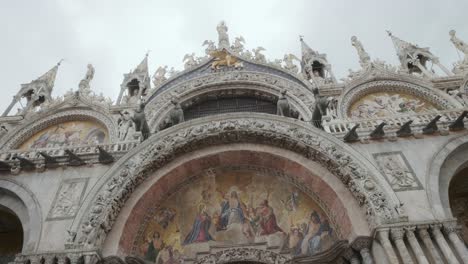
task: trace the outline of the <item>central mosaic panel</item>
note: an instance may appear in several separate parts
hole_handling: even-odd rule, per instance
[[[437,106],[421,98],[409,94],[394,92],[376,92],[367,95],[354,102],[349,110],[349,116],[353,118],[374,118],[405,114],[411,114],[427,112],[432,112],[439,109]]]
[[[180,188],[164,202],[151,211],[143,223],[134,245],[135,254],[139,255],[148,261],[156,263],[174,263],[185,258],[192,258],[199,252],[207,252],[212,247],[228,247],[232,245],[243,245],[264,243],[270,247],[278,247],[283,250],[287,250],[294,256],[310,256],[327,249],[337,240],[336,235],[325,213],[313,199],[301,190],[285,180],[275,175],[246,168],[235,169],[229,168],[216,168],[209,171],[202,176]]]

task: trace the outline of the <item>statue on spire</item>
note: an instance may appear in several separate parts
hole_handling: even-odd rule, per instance
[[[356,36],[352,36],[351,39],[352,46],[354,46],[358,52],[359,60],[361,67],[364,68],[371,62],[371,59],[369,55],[365,50],[362,44],[357,38]]]
[[[449,33],[450,37],[450,41],[455,45],[456,49],[462,52],[464,56],[464,58],[457,63],[456,62],[455,68],[453,71],[456,73],[464,72],[468,72],[468,44],[463,41],[456,36],[456,31],[451,29]]]
[[[223,20],[218,24],[217,28],[218,36],[218,49],[227,48],[231,47],[230,46],[229,40],[229,36],[227,32],[228,30],[228,28]]]
[[[79,92],[82,94],[89,95],[91,92],[90,86],[90,82],[93,78],[94,76],[95,70],[92,64],[88,64],[87,67],[87,71],[85,77],[80,81],[79,86]]]

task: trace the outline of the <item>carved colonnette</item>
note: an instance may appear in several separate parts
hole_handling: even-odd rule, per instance
[[[82,217],[77,226],[78,237],[71,246],[88,248],[100,245],[111,228],[124,203],[136,187],[154,170],[160,168],[179,155],[206,146],[243,142],[247,143],[252,142],[277,146],[294,151],[320,163],[340,178],[356,198],[361,206],[366,208],[369,224],[374,227],[383,223],[398,221],[402,216],[397,213],[399,206],[390,190],[383,191],[381,186],[385,183],[375,179],[376,170],[365,166],[361,160],[357,158],[352,150],[338,141],[301,122],[263,114],[232,114],[207,118],[201,118],[180,124],[155,135],[134,151],[128,154],[131,158],[123,160],[107,173],[109,177],[105,184],[94,197],[88,207],[83,209]]]

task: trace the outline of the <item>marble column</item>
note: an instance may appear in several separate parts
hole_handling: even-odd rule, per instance
[[[351,257],[350,262],[352,264],[361,264],[361,263],[357,255],[355,255]]]
[[[437,243],[448,263],[453,264],[459,264],[459,262],[456,257],[453,253],[452,250],[445,239],[440,229],[441,225],[437,224],[433,224],[435,225],[431,225],[431,230],[434,237]]]
[[[429,264],[429,263],[414,233],[415,229],[415,227],[407,227],[405,228],[406,234],[406,236],[410,245],[419,264]]]
[[[413,264],[413,261],[403,240],[404,234],[404,232],[403,228],[392,228],[391,231],[391,235],[392,239],[394,242],[403,261],[403,263]]]
[[[384,230],[386,229],[382,230],[379,230],[377,235],[379,240],[379,241],[383,247],[386,253],[388,258],[388,262],[391,264],[399,264],[399,260],[398,259],[391,243],[389,239],[389,230]]]
[[[451,242],[455,248],[458,254],[463,261],[464,263],[468,263],[468,254],[467,249],[464,243],[460,238],[458,235],[458,233],[460,229],[461,228],[456,225],[456,223],[446,223],[448,224],[444,224],[443,229],[444,232]]]
[[[418,233],[423,242],[425,246],[428,250],[435,264],[442,264],[444,263],[439,253],[435,247],[430,236],[430,235],[427,230],[429,226],[425,225],[422,225],[417,227],[418,231]]]
[[[370,250],[369,248],[362,248],[360,251],[361,256],[363,261],[362,260],[363,264],[373,264],[373,260],[371,255]]]

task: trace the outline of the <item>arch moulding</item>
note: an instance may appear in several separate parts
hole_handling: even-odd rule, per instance
[[[315,100],[312,91],[292,81],[272,74],[260,72],[236,71],[230,72],[219,72],[213,73],[179,83],[173,87],[164,91],[156,97],[150,98],[146,108],[148,115],[149,123],[153,130],[171,107],[170,101],[173,97],[177,97],[181,102],[189,100],[201,94],[215,92],[218,90],[232,89],[233,86],[242,86],[243,89],[257,91],[277,97],[283,89],[288,91],[287,96],[291,104],[307,122],[312,116],[311,108]]]
[[[17,215],[21,223],[23,230],[23,253],[33,252],[37,250],[39,245],[42,231],[42,210],[40,205],[33,193],[20,183],[9,179],[0,179],[0,190],[5,190],[10,194],[8,194],[2,198],[10,198],[8,201],[0,199],[0,205],[6,207]]]
[[[72,230],[76,230],[76,237],[73,241],[75,247],[93,248],[102,244],[105,238],[110,231],[122,207],[133,191],[154,171],[163,167],[171,161],[184,154],[207,147],[233,143],[252,143],[277,147],[292,151],[318,163],[339,178],[353,195],[360,205],[365,208],[367,220],[371,228],[384,224],[399,221],[406,216],[397,214],[400,205],[396,196],[376,167],[355,150],[333,137],[301,121],[272,115],[255,113],[234,113],[195,119],[181,123],[152,136],[117,162],[99,181],[90,192],[73,223]]]
[[[449,202],[449,185],[452,178],[462,169],[468,167],[468,159],[467,155],[468,151],[468,135],[464,134],[452,139],[436,153],[430,163],[427,178],[426,188],[429,202],[431,205],[433,213],[435,218],[442,220],[453,217]]]

